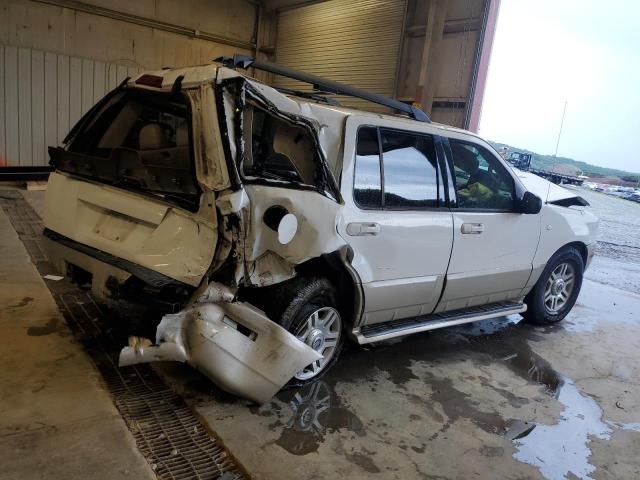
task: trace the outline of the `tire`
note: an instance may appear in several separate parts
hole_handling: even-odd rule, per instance
[[[534,287],[525,298],[528,309],[522,314],[528,323],[539,325],[550,325],[560,322],[572,309],[578,297],[582,284],[584,268],[584,263],[580,253],[575,247],[566,247],[559,251],[550,259]]]
[[[283,308],[279,323],[286,329],[308,345],[329,358],[319,360],[297,373],[287,385],[291,386],[299,386],[311,383],[326,373],[337,360],[344,342],[344,332],[342,316],[339,309],[334,288],[326,278],[309,277],[303,276],[292,281],[282,293],[284,295]]]

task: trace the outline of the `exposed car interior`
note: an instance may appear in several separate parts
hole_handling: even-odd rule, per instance
[[[315,147],[307,131],[282,119],[268,113],[254,104],[250,104],[244,113],[245,125],[250,127],[245,129],[245,157],[243,161],[242,171],[245,176],[261,177],[266,179],[296,182],[311,185],[316,183],[316,173],[318,164]]]
[[[58,169],[122,187],[159,195],[191,209],[197,208],[199,191],[194,175],[189,131],[190,115],[186,102],[182,98],[136,91],[125,91],[114,96],[81,126],[79,133],[66,150],[59,148],[52,150],[52,157]]]
[[[456,179],[456,186],[459,208],[478,208],[502,210],[509,210],[513,208],[514,200],[514,186],[513,179],[504,168],[494,157],[487,153],[483,153],[480,147],[469,143],[454,140],[450,140]]]

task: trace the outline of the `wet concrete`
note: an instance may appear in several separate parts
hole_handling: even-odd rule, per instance
[[[338,364],[322,379],[304,388],[282,391],[269,403],[259,407],[221,392],[205,378],[184,365],[164,365],[159,369],[211,425],[254,478],[325,478],[343,476],[362,478],[638,478],[640,470],[640,368],[637,363],[640,344],[640,255],[640,206],[589,192],[583,193],[603,220],[602,244],[585,281],[577,306],[560,325],[544,328],[525,325],[519,315],[419,335],[370,347],[347,345]]]
[[[588,273],[576,307],[562,324],[544,329],[523,324],[516,316],[422,334],[369,347],[347,345],[339,362],[324,378],[303,388],[282,391],[266,405],[257,406],[221,391],[203,376],[184,364],[158,364],[157,369],[209,424],[254,479],[335,478],[427,479],[606,478],[640,478],[640,315],[640,205],[590,192],[583,193],[604,221],[598,255]],[[88,412],[100,402],[81,402],[77,408],[61,409],[51,407],[69,399],[64,395],[73,385],[53,386],[49,375],[31,375],[22,387],[7,388],[4,400],[14,414],[23,410],[22,394],[41,402],[29,407],[48,420],[25,416],[20,432],[4,431],[4,463],[15,462],[9,478],[22,476],[29,463],[8,452],[9,441],[18,451],[41,455],[48,449],[62,458],[57,433],[73,425],[77,435],[72,438],[84,462],[88,462],[86,447],[90,433],[110,430],[88,417],[81,427],[57,419]],[[69,343],[64,326],[48,313],[20,326],[30,345]],[[44,300],[20,287],[15,277],[4,281],[16,284],[4,307],[8,319],[23,318]],[[87,361],[72,349],[31,363],[43,372],[61,372]],[[5,377],[15,378],[25,361],[17,355],[4,356]],[[21,271],[24,258],[5,257],[4,270]],[[116,466],[97,464],[104,479],[122,475]],[[49,442],[34,446],[31,429]],[[40,195],[25,196],[36,207],[42,207]],[[50,401],[52,394],[62,394],[54,405]],[[17,351],[18,344],[7,347]],[[96,459],[105,459],[96,451]]]
[[[41,277],[34,266],[2,208],[0,208],[0,359],[0,479],[108,479],[121,478],[150,479],[155,477],[144,458],[137,450],[133,438],[100,381],[98,373],[81,345],[74,340]]]

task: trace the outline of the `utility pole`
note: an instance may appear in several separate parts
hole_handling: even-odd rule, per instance
[[[554,157],[557,157],[558,150],[562,132],[567,106],[568,101],[566,100],[565,99],[564,107],[561,120],[560,128],[558,134],[555,152]]]

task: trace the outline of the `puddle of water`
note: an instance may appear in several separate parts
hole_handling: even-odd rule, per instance
[[[483,430],[500,435],[517,448],[512,458],[537,468],[544,477],[550,480],[563,479],[572,476],[589,479],[596,468],[588,462],[591,455],[590,443],[592,438],[609,439],[613,428],[640,431],[640,424],[607,424],[602,419],[602,410],[592,398],[581,393],[572,381],[559,375],[547,361],[532,351],[528,341],[545,334],[546,330],[533,330],[519,323],[519,317],[492,320],[450,330],[432,338],[428,337],[418,340],[424,349],[425,343],[434,345],[435,353],[412,356],[414,340],[403,342],[403,351],[416,360],[423,360],[427,357],[442,358],[437,347],[455,351],[454,346],[464,343],[466,353],[472,352],[489,358],[489,363],[501,362],[515,374],[544,387],[544,392],[562,403],[563,410],[556,424],[547,425],[519,420],[504,419],[498,415],[478,411],[469,396],[455,389],[448,380],[434,377],[427,380],[434,388],[434,394],[424,402],[435,402],[442,406],[448,418],[443,430],[460,417],[468,418]],[[350,410],[342,405],[329,383],[320,381],[294,394],[287,402],[292,413],[276,443],[292,453],[302,455],[316,450],[327,432],[344,428],[365,435],[362,423]],[[508,394],[508,389],[501,389],[501,393],[513,404],[524,400]],[[368,355],[381,355],[390,361],[391,356],[383,346],[382,352],[369,352]],[[394,382],[401,383],[410,379],[408,375],[393,375]],[[392,369],[398,368],[397,361],[387,366]],[[406,356],[394,356],[404,358],[403,364],[410,360]],[[398,349],[398,345],[392,345],[390,350]],[[367,369],[359,362],[361,371]],[[488,384],[487,388],[497,388]]]
[[[489,335],[501,334],[503,345],[512,352],[502,358],[508,368],[517,375],[543,386],[546,394],[556,398],[564,407],[557,424],[547,425],[517,420],[510,422],[505,435],[506,439],[513,442],[517,449],[513,456],[517,460],[534,466],[549,480],[564,479],[571,475],[584,479],[589,479],[596,468],[588,462],[591,455],[590,443],[592,438],[609,439],[612,432],[610,426],[602,420],[602,411],[594,399],[581,393],[572,381],[558,374],[548,362],[532,351],[522,331],[518,332],[518,325],[512,321],[509,325],[485,326],[478,325],[469,334],[489,341]],[[475,346],[474,349],[490,353],[494,347],[491,341]],[[555,329],[564,327],[551,327],[545,330],[552,334]],[[491,334],[478,334],[478,328]],[[629,430],[640,424],[627,424]]]
[[[295,391],[288,391],[280,392],[277,397],[286,407],[272,404],[269,408],[276,412],[258,412],[262,415],[275,413],[287,422],[283,425],[283,421],[276,421],[271,427],[275,429],[280,429],[280,435],[275,443],[290,453],[297,455],[304,455],[317,451],[320,444],[324,442],[325,434],[341,430],[347,430],[353,432],[359,436],[365,436],[365,429],[363,424],[355,414],[341,404],[340,400],[331,386],[322,379]]]
[[[23,297],[23,299],[19,302],[15,304],[11,305],[10,305],[6,308],[10,309],[16,309],[21,308],[27,306],[33,302],[35,300],[31,297]]]
[[[38,326],[28,327],[27,332],[28,336],[43,336],[55,333],[64,332],[66,327],[57,318],[53,318],[44,325]]]
[[[618,289],[589,279],[584,279],[577,304],[564,321],[559,324],[560,328],[570,332],[592,332],[600,328],[606,328],[606,323],[629,324],[637,325],[640,321],[640,317],[637,313],[638,304],[640,296],[634,293],[622,291]]]
[[[263,407],[251,409],[253,413],[274,419],[269,428],[281,434],[275,443],[292,454],[303,455],[316,451],[325,440],[327,434],[342,430],[365,436],[366,429],[358,417],[336,394],[334,388],[337,383],[347,383],[353,379],[368,379],[372,381],[371,391],[375,393],[375,379],[381,373],[386,374],[391,381],[400,388],[409,381],[418,379],[410,368],[413,362],[439,363],[473,355],[474,363],[502,363],[520,377],[544,386],[545,392],[554,397],[562,381],[548,363],[534,353],[528,345],[527,339],[536,338],[536,332],[522,324],[519,315],[462,326],[430,334],[409,337],[393,344],[381,344],[370,350],[357,347],[347,348],[338,364],[324,378],[299,390],[286,390],[278,394],[277,400]],[[503,436],[505,430],[514,431],[515,421],[503,418],[499,413],[482,411],[471,396],[455,388],[452,379],[433,376],[421,379],[431,385],[433,392],[428,398],[414,398],[408,394],[409,400],[417,402],[430,412],[436,403],[441,406],[447,416],[439,430],[429,437],[432,441],[460,418],[467,418],[484,431]],[[486,379],[481,378],[488,388],[493,388],[513,406],[518,407],[531,401],[516,396],[507,389],[493,385]],[[398,354],[399,348],[404,354]]]
[[[406,383],[417,379],[431,385],[432,393],[427,397],[414,398],[407,392],[407,401],[423,405],[427,414],[438,404],[443,412],[441,429],[423,437],[425,451],[430,443],[460,418],[468,419],[481,429],[504,438],[505,442],[516,447],[513,459],[536,467],[544,477],[553,480],[573,475],[580,478],[590,478],[596,468],[589,463],[591,438],[608,439],[614,428],[640,431],[640,424],[608,424],[603,421],[601,410],[592,398],[582,394],[571,380],[560,376],[548,362],[532,351],[529,343],[542,340],[546,334],[556,334],[565,327],[533,328],[522,323],[518,315],[409,337],[389,344],[382,344],[370,349],[347,345],[340,362],[323,379],[299,389],[281,391],[273,401],[260,407],[248,407],[252,413],[269,419],[268,428],[278,435],[274,443],[291,454],[300,456],[316,452],[329,435],[337,433],[343,438],[367,436],[367,429],[354,410],[336,392],[336,386],[358,381],[370,381],[370,395],[376,395],[376,383],[382,373],[401,391]],[[516,419],[505,418],[498,412],[484,412],[471,395],[457,389],[452,379],[427,373],[418,378],[411,367],[416,361],[426,365],[468,360],[479,365],[503,365],[519,377],[543,387],[545,394],[558,400],[564,408],[556,424],[548,425]],[[507,384],[497,386],[489,379],[477,377],[473,379],[496,391],[515,408],[537,400],[519,397],[511,392]],[[347,459],[362,466],[365,470],[373,472],[375,465],[364,464],[366,457]]]
[[[623,430],[638,432],[640,432],[640,422],[630,423],[608,422],[610,425],[616,428]]]
[[[602,421],[602,411],[595,401],[590,397],[583,395],[571,380],[565,379],[558,393],[558,400],[565,406],[556,425],[536,425],[525,433],[514,438],[513,442],[518,450],[513,456],[517,460],[537,467],[545,478],[549,480],[564,479],[571,474],[582,479],[589,479],[595,470],[594,466],[589,463],[591,452],[589,445],[592,437],[608,440],[612,431],[610,427]]]

